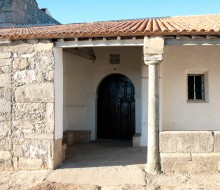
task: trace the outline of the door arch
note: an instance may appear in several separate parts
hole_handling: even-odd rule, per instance
[[[127,140],[131,140],[135,132],[135,102],[134,95],[135,91],[133,83],[131,82],[129,78],[123,75],[119,74],[112,74],[103,79],[99,86],[98,90],[97,113],[97,139],[114,139]]]

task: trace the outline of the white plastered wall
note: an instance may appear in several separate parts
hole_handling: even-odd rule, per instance
[[[118,73],[122,74],[126,76],[131,80],[134,85],[135,89],[135,94],[136,116],[136,133],[141,133],[142,123],[141,119],[142,115],[141,104],[142,104],[141,99],[142,95],[141,94],[142,82],[141,78],[142,56],[142,47],[98,47],[94,48],[95,54],[97,58],[95,62],[70,53],[64,52],[63,56],[64,62],[64,130],[92,130],[92,140],[96,140],[96,114],[97,92],[98,87],[101,81],[107,76],[111,74]],[[120,54],[121,62],[119,65],[113,65],[109,64],[109,54]]]
[[[164,59],[162,63],[162,90],[163,94],[162,99],[162,130],[186,131],[197,130],[219,130],[220,124],[219,114],[220,106],[220,46],[204,46],[201,45],[197,46],[165,46]],[[206,101],[201,103],[191,103],[187,102],[187,74],[193,74],[193,73],[197,74],[201,73],[205,73],[205,81]]]
[[[55,87],[55,125],[55,139],[61,139],[63,136],[63,53],[62,48],[54,48],[53,50],[54,54],[55,66],[55,75],[54,79]]]

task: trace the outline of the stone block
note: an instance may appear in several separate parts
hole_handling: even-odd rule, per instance
[[[51,50],[52,52],[53,47],[53,43],[38,43],[36,44],[35,45],[35,50],[38,51],[44,51]]]
[[[43,161],[40,159],[35,159],[23,158],[19,158],[18,163],[18,168],[21,169],[25,170],[26,169],[32,170],[33,169],[42,169],[43,165]]]
[[[142,134],[138,133],[134,135],[133,138],[132,143],[134,148],[135,147],[139,147],[140,145],[141,135]]]
[[[1,107],[0,111],[0,115],[7,113],[10,113],[11,111],[11,102],[3,99],[0,99],[0,109]]]
[[[161,132],[160,135],[160,152],[163,153],[204,153],[213,152],[214,148],[214,138],[212,132],[206,131],[167,131],[165,132]]]
[[[0,74],[0,86],[2,87],[7,86],[11,86],[11,78],[10,74]]]
[[[0,52],[0,59],[7,59],[12,57],[12,52],[8,51],[10,52]]]
[[[10,135],[11,133],[11,122],[9,121],[2,121],[4,122],[0,122],[0,132],[1,134],[5,133],[5,135]]]
[[[187,169],[186,165],[190,160],[191,162],[191,155],[188,153],[162,153],[160,154],[161,158],[161,169],[162,171],[167,173],[174,172],[187,172],[188,168]]]
[[[0,171],[12,171],[13,170],[13,166],[12,161],[11,159],[8,160],[0,159]]]
[[[8,160],[12,159],[12,155],[10,151],[0,151],[0,160]]]
[[[0,67],[7,66],[11,66],[12,62],[12,59],[1,59],[0,62]]]
[[[0,137],[0,151],[8,151],[6,150],[10,151],[11,149],[11,147],[12,143],[11,138],[7,137]]]
[[[54,108],[55,110],[54,105],[54,103],[47,103],[46,106],[45,122],[45,124],[47,128],[47,132],[53,133],[54,131],[54,124],[55,126],[54,122],[55,124],[54,117],[55,112]]]
[[[14,103],[13,106],[12,116],[13,126],[17,128],[18,130],[23,132],[26,138],[28,134],[32,139],[31,134],[42,134],[42,138],[43,137],[45,133],[45,137],[47,136],[46,134],[53,134],[54,132],[54,117],[53,113],[54,113],[53,107],[54,108],[53,103]],[[37,135],[36,137],[35,135],[35,139],[38,139],[39,135]]]
[[[161,154],[161,170],[167,173],[173,172],[180,173],[191,173],[210,172],[215,172],[219,171],[220,161],[220,153],[199,153],[185,154],[171,153],[173,154],[167,153],[163,153],[165,154]]]
[[[28,59],[19,59],[19,61],[14,62],[13,67],[17,69],[22,70],[27,69],[27,68],[29,65],[28,61],[26,60]]]
[[[164,39],[161,37],[145,37],[144,40],[144,55],[159,55],[163,54],[164,48]]]
[[[12,94],[11,89],[10,87],[4,87],[4,99],[8,101],[11,101]]]
[[[210,153],[200,153],[198,154],[192,154],[191,170],[191,173],[210,172],[219,172],[220,170],[220,154]]]
[[[73,130],[74,140],[74,144],[86,144],[90,142],[91,140],[91,131],[87,130]]]
[[[36,83],[36,71],[34,70],[23,70],[21,71],[19,70],[15,72],[13,76],[13,85],[16,86],[20,86],[26,84]]]
[[[24,151],[22,145],[13,145],[13,152],[14,156],[21,157],[25,156],[24,155]]]
[[[10,74],[12,70],[11,67],[12,66],[3,66],[1,67],[0,68],[0,74]]]
[[[27,102],[25,103],[32,102],[54,102],[54,84],[52,83],[43,83],[39,84],[32,84],[19,87],[15,90],[15,101],[18,102]]]
[[[215,138],[214,145],[214,151],[216,152],[220,152],[220,131],[214,131],[214,140]]]
[[[33,53],[29,53],[21,55],[21,58],[26,59],[26,58],[30,58],[34,56],[35,56],[36,53],[34,51]]]

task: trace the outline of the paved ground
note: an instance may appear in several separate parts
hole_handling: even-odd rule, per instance
[[[145,173],[144,170],[146,159],[146,148],[132,148],[128,142],[121,143],[115,142],[102,142],[100,143],[95,143],[88,145],[80,145],[69,148],[67,158],[62,167],[54,171],[25,171],[6,173],[0,173],[0,190],[28,190],[58,190],[62,189],[69,190],[142,190],[146,189],[155,190],[211,190],[220,190],[220,174],[217,173],[213,174],[184,174],[150,175]]]
[[[68,150],[66,161],[61,168],[53,172],[48,176],[47,180],[52,182],[63,183],[61,182],[68,183],[81,184],[98,185],[100,186],[107,185],[140,184],[141,185],[145,185],[144,163],[146,163],[146,148],[142,148],[138,147],[135,148],[130,146],[129,142],[103,142],[98,143],[94,143],[87,145],[82,145],[74,146]]]

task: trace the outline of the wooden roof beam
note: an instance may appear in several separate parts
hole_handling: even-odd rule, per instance
[[[64,51],[72,54],[77,55],[84,58],[94,61],[96,60],[96,58],[93,48],[65,48]]]

